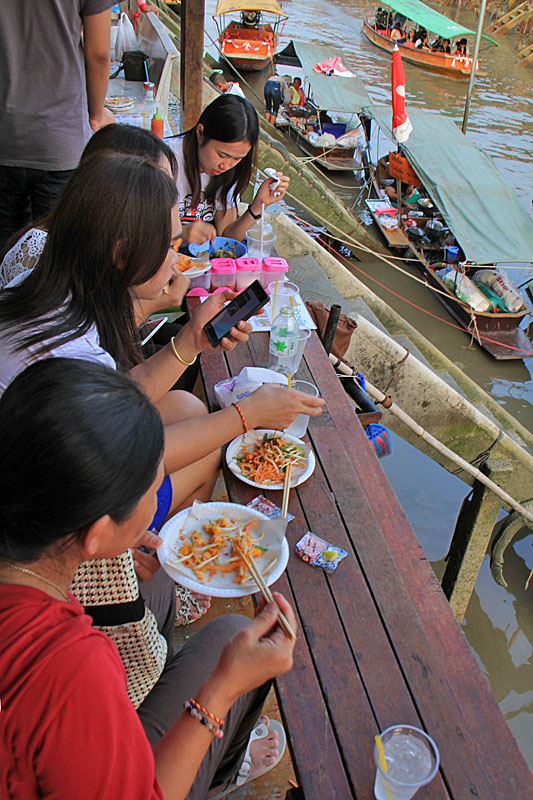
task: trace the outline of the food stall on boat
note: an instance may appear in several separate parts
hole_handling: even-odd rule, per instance
[[[472,59],[467,52],[454,54],[455,45],[451,47],[451,53],[433,51],[429,48],[416,47],[414,42],[400,38],[395,41],[391,36],[393,18],[391,12],[379,13],[383,10],[378,8],[374,22],[365,20],[363,24],[363,33],[374,45],[388,52],[392,52],[394,45],[398,44],[403,60],[425,69],[451,77],[468,78],[472,69]],[[475,32],[451,20],[418,0],[383,0],[383,4],[404,17],[407,22],[415,23],[419,28],[437,35],[441,41],[450,41],[454,38],[475,35]],[[496,41],[483,34],[483,38],[498,46]],[[480,70],[478,61],[475,68],[476,73]],[[405,29],[403,33],[408,36]]]
[[[329,47],[294,40],[275,57],[276,65],[283,65],[300,68],[304,77],[304,90],[306,100],[299,116],[292,115],[290,106],[276,123],[280,128],[287,128],[290,138],[294,139],[300,149],[316,163],[328,170],[361,170],[361,154],[367,146],[364,128],[358,115],[364,107],[370,105],[371,101],[363,83],[351,70],[345,53]],[[332,63],[336,59],[340,59],[336,63],[344,67],[344,74],[327,74],[318,68],[326,62]]]
[[[260,71],[270,64],[277,46],[281,26],[287,18],[277,0],[218,0],[213,17],[219,35],[218,39],[222,55],[237,69],[245,71]],[[238,13],[240,19],[231,19]]]
[[[454,318],[496,359],[533,357],[533,346],[520,325],[531,312],[525,301],[505,272],[505,264],[514,267],[533,263],[533,222],[491,159],[464,136],[450,118],[411,108],[409,114],[413,128],[408,141],[400,145],[401,152],[421,183],[420,199],[415,208],[405,205],[399,222],[417,258],[417,263],[432,288],[437,290],[437,296]],[[392,142],[392,114],[390,106],[373,106],[365,111]],[[378,203],[387,206],[387,198],[380,198]],[[394,216],[393,207],[389,204],[389,215]]]

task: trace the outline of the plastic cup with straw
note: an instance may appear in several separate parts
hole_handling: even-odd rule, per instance
[[[377,769],[374,790],[375,800],[410,800],[417,793],[418,789],[433,780],[439,767],[439,753],[435,742],[422,730],[411,725],[403,724],[388,728],[375,738],[374,758]]]
[[[379,734],[375,736],[375,742],[377,750],[378,755],[379,763],[384,773],[388,775],[388,769],[384,752],[383,745]],[[387,800],[392,800],[392,797],[388,787],[385,783],[384,786]]]

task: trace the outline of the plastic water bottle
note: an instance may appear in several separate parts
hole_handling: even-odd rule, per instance
[[[294,368],[298,347],[299,327],[294,314],[294,309],[290,307],[283,307],[273,321],[270,334],[270,340],[269,351],[270,355],[269,368],[286,375],[292,375],[294,372]]]

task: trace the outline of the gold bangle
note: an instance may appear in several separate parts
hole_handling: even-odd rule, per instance
[[[174,354],[178,361],[183,365],[188,367],[193,365],[197,359],[196,355],[193,360],[194,361],[188,362],[181,357],[176,348],[174,340],[176,338],[173,336],[170,340],[171,347]]]

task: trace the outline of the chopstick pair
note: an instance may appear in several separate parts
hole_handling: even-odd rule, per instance
[[[264,598],[268,603],[275,602],[272,594],[269,588],[266,584],[260,572],[257,568],[253,561],[248,558],[238,544],[234,542],[234,547],[248,569],[254,579]],[[280,627],[289,638],[295,639],[296,636],[283,612],[278,607],[278,615]]]

